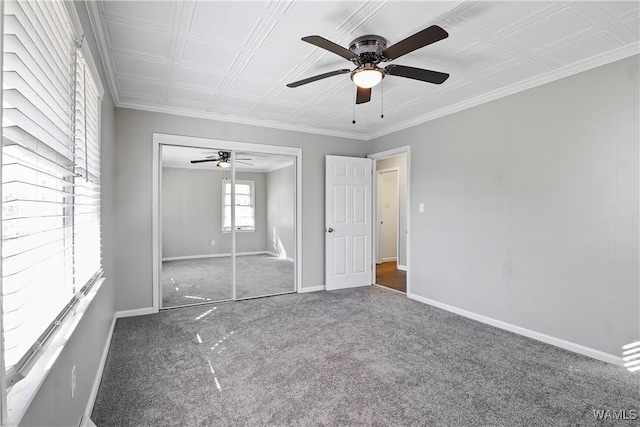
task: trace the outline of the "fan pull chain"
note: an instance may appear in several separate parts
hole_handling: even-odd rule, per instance
[[[352,102],[353,108],[353,115],[352,124],[356,124],[355,113],[355,108],[356,100],[355,98],[353,104]],[[357,91],[356,93],[356,98],[357,96]]]
[[[381,85],[381,116],[380,114],[381,119],[384,118],[384,110],[383,106],[384,106],[383,102],[384,94],[384,84],[382,80],[380,87]]]

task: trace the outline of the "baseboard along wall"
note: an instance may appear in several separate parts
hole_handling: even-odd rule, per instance
[[[116,319],[130,317],[145,315],[151,314],[155,313],[153,307],[148,307],[146,308],[135,309],[127,310],[117,311],[115,315]]]
[[[113,318],[104,348],[101,357],[96,375],[90,393],[84,415],[81,422],[81,427],[93,427],[94,424],[91,422],[90,418],[95,402],[106,362],[116,322],[118,317],[116,312]]]
[[[613,355],[594,349],[534,331],[485,316],[433,300],[411,293],[407,293],[408,298],[460,315],[464,317],[524,336],[580,354],[599,360],[619,366],[623,366],[624,361],[621,357]]]
[[[192,255],[162,258],[162,261],[170,261],[180,260],[199,259],[211,258],[226,257],[231,257],[231,253],[221,253],[217,254]],[[236,257],[237,256],[260,255],[267,254],[271,255],[272,253],[267,251],[251,251],[249,252],[240,252],[236,253]],[[273,254],[274,256],[278,255]]]
[[[286,260],[292,262],[296,261],[292,258],[291,257],[281,258],[281,256],[274,252],[266,251],[265,250],[264,254],[272,256],[278,258]]]
[[[231,257],[231,253],[221,253],[217,254],[191,255],[183,256],[162,258],[162,261],[171,261],[181,260],[200,259],[210,258],[227,257]],[[236,253],[236,256],[262,255],[268,255],[276,257],[281,257],[279,255],[273,252],[267,251],[251,251],[249,252],[240,252]],[[293,262],[295,259],[288,257],[285,260]]]
[[[323,291],[325,290],[325,286],[319,285],[321,286],[306,287],[302,287],[299,292],[300,293],[305,293],[312,292]]]

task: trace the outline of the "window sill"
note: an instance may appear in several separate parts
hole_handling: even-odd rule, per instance
[[[78,302],[73,309],[73,313],[68,315],[49,342],[42,353],[25,378],[13,386],[7,393],[7,419],[3,420],[2,425],[14,426],[19,424],[26,413],[34,398],[38,392],[64,348],[79,324],[104,283],[106,278],[102,277],[95,282],[87,295]]]
[[[241,230],[235,230],[237,234],[238,233],[255,233],[256,231],[255,229],[251,230],[245,230],[239,229]],[[222,233],[225,234],[231,234],[231,230],[222,230]]]

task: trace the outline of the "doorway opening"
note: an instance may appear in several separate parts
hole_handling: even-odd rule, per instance
[[[368,156],[374,159],[374,213],[375,217],[374,238],[374,249],[375,259],[374,270],[375,284],[389,288],[402,293],[408,293],[407,273],[408,269],[409,212],[408,207],[408,179],[409,175],[408,146],[403,148],[375,154]]]
[[[406,293],[406,271],[399,269],[400,261],[400,236],[401,232],[400,215],[400,166],[383,167],[387,160],[400,163],[402,159],[391,158],[377,161],[376,188],[377,235],[376,272],[376,284],[391,288],[398,291]]]

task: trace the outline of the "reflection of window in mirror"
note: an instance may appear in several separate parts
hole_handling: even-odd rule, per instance
[[[255,182],[248,180],[235,180],[235,229],[238,231],[255,231]],[[231,180],[226,178],[222,180],[223,207],[222,218],[222,232],[231,232]]]

